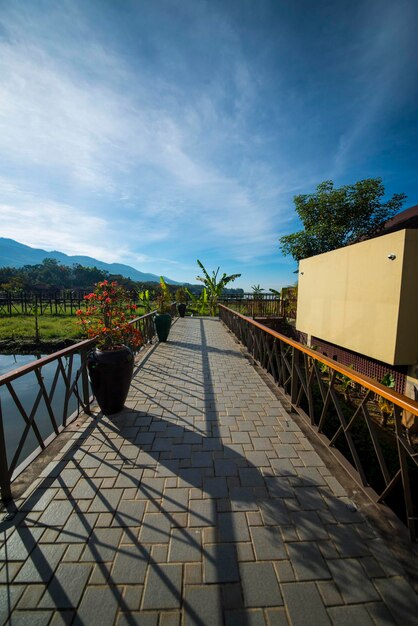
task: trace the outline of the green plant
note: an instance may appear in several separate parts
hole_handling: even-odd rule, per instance
[[[76,313],[79,319],[79,323],[87,337],[96,338],[98,347],[103,350],[112,350],[117,349],[122,345],[127,345],[135,349],[139,348],[142,344],[142,333],[128,321],[135,318],[136,305],[132,303],[129,295],[123,286],[119,285],[116,281],[112,282],[106,280],[97,284],[94,291],[84,297],[88,304],[85,311],[79,309]]]
[[[178,288],[175,295],[177,304],[178,303],[186,303],[187,301],[187,292],[185,288],[183,287],[179,287],[181,288]]]
[[[143,306],[146,313],[149,313],[151,310],[150,294],[148,289],[144,290],[138,294],[138,298]]]
[[[390,417],[392,417],[394,409],[393,408],[393,404],[388,400],[380,396],[379,395],[377,402],[382,415],[382,426],[387,426],[387,423]],[[391,389],[395,389],[395,380],[393,374],[389,372],[387,372],[380,381],[381,384]]]
[[[272,288],[269,289],[269,290],[276,298],[280,299],[281,295],[279,291]]]
[[[345,401],[349,403],[351,402],[350,394],[350,390],[351,390],[353,386],[353,382],[351,378],[351,377],[341,374],[339,374],[338,377],[344,397]],[[348,367],[352,369],[354,369],[354,367],[351,363]]]
[[[192,303],[192,307],[194,312],[199,315],[204,315],[208,313],[208,301],[207,292],[206,288],[203,288],[199,296],[192,294],[187,288],[186,291]]]
[[[160,283],[157,292],[156,303],[157,301],[157,312],[161,314],[166,313],[170,313],[171,309],[171,294],[169,289],[163,277],[160,275]]]
[[[227,275],[225,272],[218,281],[219,266],[216,271],[213,271],[211,277],[203,265],[200,260],[196,260],[203,273],[203,276],[197,276],[196,279],[203,283],[207,290],[207,294],[209,309],[209,314],[215,317],[217,310],[218,299],[223,290],[229,282],[233,282],[237,278],[241,276],[241,274],[237,274]]]
[[[253,292],[253,298],[256,299],[262,299],[263,295],[263,289],[258,283],[257,285],[253,285],[251,288]]]

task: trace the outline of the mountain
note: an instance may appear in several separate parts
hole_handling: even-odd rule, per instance
[[[64,253],[57,251],[47,251],[30,247],[11,239],[0,237],[0,267],[14,267],[18,268],[27,265],[35,265],[40,263],[46,258],[52,258],[64,265],[70,266],[74,264],[80,264],[86,267],[96,267],[99,269],[107,271],[111,274],[119,274],[135,281],[146,282],[159,282],[159,276],[155,274],[142,272],[128,265],[116,263],[106,263],[91,257],[85,256],[70,256]],[[173,285],[182,284],[164,276],[166,282]]]

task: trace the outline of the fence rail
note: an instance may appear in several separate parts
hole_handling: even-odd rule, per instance
[[[13,407],[13,418],[21,418],[23,428],[15,448],[11,450],[8,441],[6,422],[11,422],[4,413],[0,393],[0,483],[1,499],[5,501],[11,499],[11,483],[46,447],[57,435],[83,411],[89,413],[92,400],[87,368],[87,355],[95,343],[96,339],[89,339],[44,357],[0,376],[0,392],[7,396],[9,407]],[[142,334],[145,345],[153,342],[155,338],[154,311],[130,321]],[[35,389],[29,403],[30,408],[20,395],[17,387],[24,376],[29,381],[29,376]],[[35,448],[24,458],[29,436],[34,440]],[[49,384],[45,383],[43,372],[49,367]],[[172,304],[172,313],[175,313],[175,304]]]
[[[301,344],[262,325],[225,306],[219,305],[219,317],[248,350],[252,356],[272,377],[275,382],[288,396],[292,406],[329,447],[333,453],[376,503],[386,503],[408,526],[411,540],[416,540],[418,527],[418,446],[413,444],[402,422],[403,415],[408,413],[418,417],[418,403],[353,370],[330,359]],[[379,406],[384,406],[391,412],[393,424],[391,429],[383,428],[379,422]]]

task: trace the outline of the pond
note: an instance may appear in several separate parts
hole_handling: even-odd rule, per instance
[[[2,385],[0,389],[0,400],[4,426],[8,464],[10,464],[17,448],[26,424],[6,386]],[[34,372],[30,372],[13,381],[13,388],[24,409],[29,417],[39,390],[38,382]],[[0,354],[0,376],[34,361],[44,355],[9,355]],[[44,399],[42,398],[36,411],[36,422],[43,440],[54,432]],[[59,427],[62,423],[63,409],[65,394],[65,385],[60,374],[52,401],[52,407]],[[19,457],[18,465],[24,461],[39,445],[31,428]],[[57,360],[42,366],[42,378],[49,395],[57,365]],[[76,399],[73,394],[70,399],[67,415],[71,415],[78,408]],[[73,362],[72,381],[80,365],[80,356],[75,353]],[[69,358],[64,358],[65,371],[68,375]]]

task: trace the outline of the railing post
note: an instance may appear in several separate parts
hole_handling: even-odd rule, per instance
[[[292,355],[291,376],[291,403],[296,404],[297,397],[298,393],[298,384],[297,365],[299,364],[300,356],[299,350],[295,347],[293,347]]]
[[[7,457],[5,437],[3,421],[3,416],[1,406],[1,397],[0,399],[0,480],[1,500],[5,501],[9,501],[12,497],[11,492],[11,488],[10,475],[8,466]]]
[[[82,394],[84,407],[84,411],[88,414],[92,413],[91,412],[90,407],[90,394],[88,374],[87,365],[87,348],[82,348],[80,355],[81,357],[81,370],[82,390]]]

